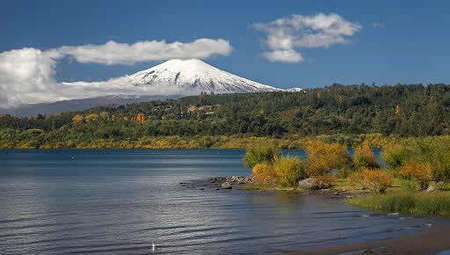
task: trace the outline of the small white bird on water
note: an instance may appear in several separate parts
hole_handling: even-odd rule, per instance
[[[152,251],[154,254],[156,247],[156,246],[154,242],[152,242]]]

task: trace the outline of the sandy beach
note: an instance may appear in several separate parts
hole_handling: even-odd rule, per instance
[[[419,234],[401,237],[393,239],[376,241],[363,243],[359,243],[332,247],[298,251],[286,253],[290,255],[339,255],[337,254],[348,255],[370,254],[379,255],[432,255],[446,250],[450,250],[450,226],[439,226],[433,227]]]

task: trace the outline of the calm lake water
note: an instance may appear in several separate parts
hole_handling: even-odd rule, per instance
[[[311,247],[325,246],[393,237],[422,230],[433,219],[392,216],[370,213],[345,204],[340,200],[323,197],[276,192],[253,192],[238,190],[218,190],[208,187],[201,191],[198,186],[184,186],[179,183],[204,179],[208,177],[231,175],[248,175],[250,171],[243,167],[241,159],[244,152],[237,150],[160,150],[156,151],[140,150],[108,151],[0,151],[0,254],[205,254],[272,254]],[[152,243],[156,244],[155,252],[152,251]],[[295,155],[302,151],[293,151]]]

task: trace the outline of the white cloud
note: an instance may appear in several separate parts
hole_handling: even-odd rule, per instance
[[[47,53],[47,52],[32,48],[26,48],[18,50],[13,50],[0,53],[0,90],[1,94],[0,101],[0,107],[7,107],[25,103],[29,103],[38,102],[42,100],[58,100],[56,95],[48,92],[56,89],[56,84],[53,79],[55,72],[54,68],[56,64],[54,57],[59,57],[56,55]]]
[[[254,28],[265,33],[267,37],[265,41],[266,46],[271,50],[262,55],[271,61],[278,61],[294,63],[303,61],[300,53],[295,49],[304,48],[308,48],[329,47],[336,44],[343,44],[347,42],[348,38],[352,36],[362,28],[359,24],[350,22],[346,20],[337,14],[326,14],[320,13],[313,16],[293,15],[289,17],[284,17],[268,23],[259,23],[253,24]]]
[[[197,58],[204,59],[214,55],[229,55],[233,49],[228,41],[221,39],[212,39],[202,38],[189,43],[176,42],[170,43],[163,41],[142,41],[132,44],[122,43],[118,43],[114,41],[110,41],[102,45],[65,46],[56,49],[57,52],[63,55],[71,56],[81,63],[97,63],[110,65],[117,64],[133,64],[138,62],[142,62],[158,60],[165,60],[175,58]]]
[[[55,69],[58,60],[66,56],[70,56],[80,63],[119,64],[130,64],[154,60],[165,60],[175,58],[199,58],[204,59],[216,54],[221,55],[229,55],[232,49],[228,41],[221,39],[207,39],[203,38],[187,43],[178,42],[168,43],[164,41],[144,41],[131,44],[119,43],[110,41],[102,45],[65,46],[56,49],[42,50],[31,48],[26,48],[0,52],[0,108],[9,108],[21,105],[71,99],[121,94],[151,94],[164,93],[160,91],[152,91],[148,88],[140,88],[129,85],[106,86],[107,83],[100,82],[94,83],[87,82],[59,83],[55,81]]]
[[[286,49],[288,50],[275,50],[263,53],[263,56],[272,62],[277,62],[294,63],[301,62],[303,59],[300,53],[296,52],[297,51],[290,49]]]

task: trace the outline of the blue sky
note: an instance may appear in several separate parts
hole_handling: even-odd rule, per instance
[[[2,35],[0,42],[0,52],[29,47],[43,50],[61,47],[91,44],[103,44],[110,40],[131,44],[138,41],[155,40],[190,42],[200,38],[221,38],[229,41],[233,49],[229,56],[213,55],[205,60],[220,68],[253,80],[280,87],[316,87],[336,83],[349,84],[374,82],[378,84],[450,82],[448,67],[450,62],[450,1],[394,1],[390,0],[366,1],[356,0],[304,1],[138,1],[2,1],[0,12],[0,28]],[[304,60],[299,63],[270,62],[261,55],[266,49],[264,33],[254,28],[251,24],[268,22],[295,14],[304,15],[315,15],[319,13],[334,13],[348,21],[360,25],[360,29],[347,39],[347,43],[322,47],[298,49]],[[90,63],[81,63],[65,57],[56,64],[56,80],[61,81],[98,81],[131,73],[154,65],[163,61],[149,61],[128,65],[121,64],[109,65]]]

